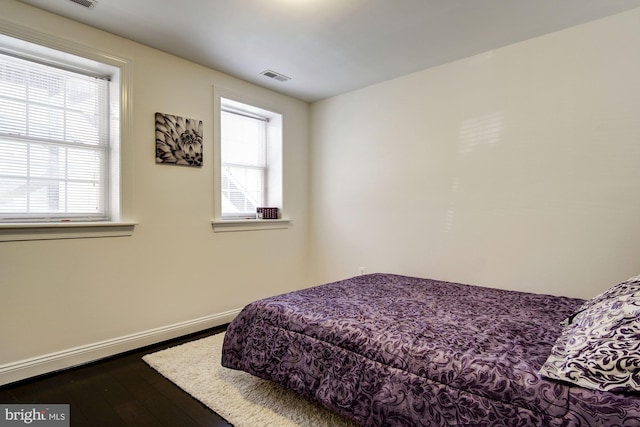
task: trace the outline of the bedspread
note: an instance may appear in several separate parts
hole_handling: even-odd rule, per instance
[[[579,299],[510,291],[389,274],[371,274],[260,300],[246,306],[227,328],[222,364],[284,385],[365,426],[433,426],[456,425],[492,426],[640,426],[640,400],[639,396],[594,391],[542,378],[538,373],[561,331],[560,323],[584,301]]]

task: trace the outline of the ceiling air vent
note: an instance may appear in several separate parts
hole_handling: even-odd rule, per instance
[[[266,70],[261,73],[260,74],[265,76],[276,80],[281,82],[285,82],[292,79],[290,78],[292,77],[288,77],[282,74],[276,72],[272,70]]]
[[[92,9],[98,3],[97,0],[69,0],[72,2],[87,8]]]

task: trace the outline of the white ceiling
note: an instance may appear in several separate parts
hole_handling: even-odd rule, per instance
[[[69,0],[19,0],[24,2],[170,53],[288,95],[311,102],[558,30],[628,10],[640,6],[640,0],[99,0],[94,8],[88,9]],[[285,83],[260,75],[267,68],[293,78]]]

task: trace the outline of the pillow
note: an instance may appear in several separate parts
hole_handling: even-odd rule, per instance
[[[614,286],[605,292],[586,302],[569,319],[545,363],[539,371],[542,376],[575,384],[587,388],[604,391],[640,391],[640,280],[634,278]]]
[[[614,299],[618,297],[636,291],[640,285],[640,275],[629,278],[625,281],[613,286],[604,292],[585,302],[571,315],[561,323],[564,326],[573,323],[574,318],[580,313],[595,305],[600,304],[609,299]]]

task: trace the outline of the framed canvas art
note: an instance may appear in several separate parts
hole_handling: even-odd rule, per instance
[[[203,158],[203,121],[162,113],[155,113],[156,139],[156,163],[189,166],[202,166]]]

